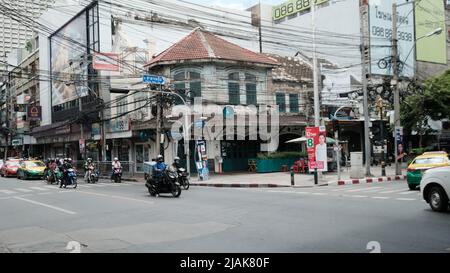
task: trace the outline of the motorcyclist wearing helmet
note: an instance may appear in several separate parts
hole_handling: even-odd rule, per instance
[[[178,156],[174,158],[174,161],[172,165],[174,168],[178,169],[182,167],[180,162],[180,158]]]
[[[160,182],[164,175],[164,171],[166,170],[167,166],[164,162],[164,159],[162,155],[158,155],[157,158],[157,162],[153,167],[153,177],[155,178],[156,182]]]
[[[72,163],[72,162],[71,158],[64,158],[63,164],[60,167],[61,170],[63,175],[61,181],[60,187],[61,189],[63,185],[65,188],[68,183],[68,178],[69,180],[68,173],[68,169],[73,168]]]
[[[84,179],[87,180],[88,172],[89,174],[89,169],[90,167],[94,167],[95,170],[95,168],[92,158],[89,158],[85,161],[84,166],[85,174]]]

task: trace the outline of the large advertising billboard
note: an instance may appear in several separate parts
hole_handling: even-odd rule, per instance
[[[371,74],[393,76],[392,48],[393,18],[393,11],[392,0],[369,0],[369,26],[370,48],[370,68]],[[414,77],[414,66],[415,65],[413,52],[415,43],[413,2],[406,0],[397,0],[397,20],[398,60],[399,76],[406,77]]]
[[[78,98],[87,95],[87,64],[85,60],[83,64],[83,58],[87,53],[87,37],[86,16],[83,12],[51,37],[51,71],[53,76],[52,83],[52,106],[59,105]]]
[[[283,3],[272,8],[272,17],[274,21],[279,20],[291,15],[292,15],[298,12],[304,11],[311,8],[312,2],[313,1],[317,5],[323,4],[324,3],[329,1],[327,0],[290,0]]]
[[[443,64],[447,64],[447,60],[446,21],[444,4],[442,0],[421,0],[415,5],[416,29],[416,35],[417,39],[416,48],[417,60],[420,61],[430,62]],[[433,35],[429,37],[425,36],[439,28],[443,29],[441,33],[437,35]]]
[[[328,171],[327,163],[328,165],[327,153],[326,134],[326,130],[324,126],[319,127],[305,127],[305,133],[307,140],[307,145],[308,161],[310,172],[317,168],[318,171]]]

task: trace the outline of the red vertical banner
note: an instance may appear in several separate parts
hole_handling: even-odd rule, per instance
[[[317,168],[318,171],[327,171],[327,153],[326,134],[326,130],[324,126],[319,127],[307,127],[305,132],[307,140],[308,165],[310,170]]]
[[[317,167],[316,162],[315,150],[315,146],[318,142],[319,131],[319,127],[306,127],[305,131],[307,142],[306,140],[307,145],[308,161],[308,166],[311,171]]]

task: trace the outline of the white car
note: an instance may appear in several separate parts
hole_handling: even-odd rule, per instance
[[[420,185],[420,189],[423,197],[426,202],[429,203],[432,210],[436,211],[443,212],[447,210],[449,206],[450,186],[450,167],[449,166],[445,167],[440,167],[427,170],[421,180]]]

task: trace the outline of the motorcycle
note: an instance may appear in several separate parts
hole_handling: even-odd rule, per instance
[[[94,183],[98,182],[99,176],[99,172],[92,166],[90,166],[87,171],[88,172],[86,178],[86,182],[89,183]]]
[[[181,187],[179,183],[177,170],[173,169],[174,168],[170,168],[165,171],[163,177],[160,179],[156,179],[152,177],[148,178],[145,185],[148,189],[150,196],[154,196],[158,195],[162,193],[171,193],[175,197],[179,197],[181,193]]]
[[[122,172],[122,168],[114,168],[113,170],[112,179],[114,183],[121,183]]]
[[[65,182],[64,180],[64,187],[69,186],[67,185],[71,185],[75,188],[73,189],[77,188],[77,177],[76,170],[74,168],[70,168],[68,169],[67,170],[67,178]],[[63,182],[62,180],[61,182]]]
[[[189,173],[187,173],[186,169],[182,168],[178,168],[177,171],[179,184],[186,190],[188,190],[190,186],[189,179]]]
[[[59,184],[61,180],[62,176],[62,173],[61,173],[58,169],[58,168],[53,171],[49,170],[44,178],[47,182],[49,184],[55,184],[53,183]]]

